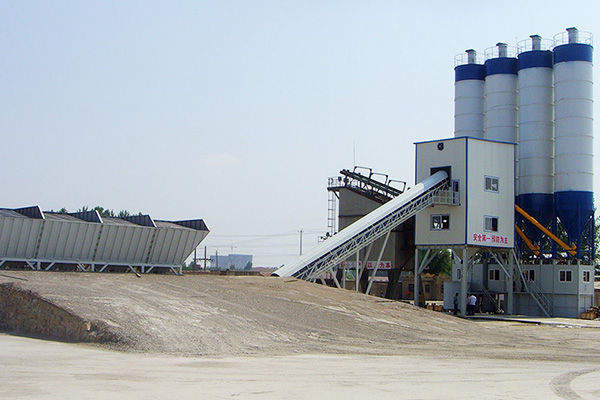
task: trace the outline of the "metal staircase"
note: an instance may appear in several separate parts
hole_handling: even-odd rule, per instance
[[[329,191],[328,202],[328,212],[327,216],[328,226],[328,233],[333,236],[337,231],[337,223],[338,219],[337,214],[337,201],[338,197],[334,191]],[[329,178],[329,182],[328,187],[331,187],[333,178]]]
[[[525,292],[529,293],[534,300],[538,305],[544,314],[548,317],[552,317],[553,313],[553,309],[552,298],[548,294],[543,292],[540,286],[533,281],[526,279],[524,274],[520,263],[515,256],[516,263],[521,281]]]
[[[500,311],[500,307],[493,295],[490,292],[485,286],[485,285],[480,286],[482,287],[483,291],[486,296],[491,302],[494,306],[495,310],[495,312],[499,312]]]

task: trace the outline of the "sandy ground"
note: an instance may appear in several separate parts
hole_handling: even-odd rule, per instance
[[[12,399],[284,399],[596,399],[600,397],[600,367],[598,363],[519,360],[495,360],[483,358],[455,358],[427,353],[420,356],[388,356],[313,354],[277,356],[224,357],[184,357],[117,352],[77,345],[31,339],[0,334],[0,353],[3,359],[0,365],[0,398]]]
[[[111,274],[58,273],[1,271],[0,283],[12,282],[90,321],[103,321],[122,341],[110,348],[53,342],[9,335],[0,335],[0,398],[173,398],[255,398],[277,399],[360,398],[465,398],[472,395],[478,398],[550,398],[583,399],[600,398],[600,329],[487,321],[475,322],[374,297],[285,278],[205,276],[142,276]]]

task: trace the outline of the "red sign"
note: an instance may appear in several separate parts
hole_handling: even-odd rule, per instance
[[[473,236],[473,242],[481,242],[497,244],[508,244],[508,237],[494,234],[486,234],[474,233]]]
[[[388,270],[388,269],[392,269],[392,265],[390,261],[381,261],[378,268],[379,270],[383,269]],[[341,268],[342,267],[346,266],[346,269],[355,269],[356,262],[350,261],[348,262],[344,262],[340,263]],[[376,263],[375,261],[368,261],[367,263],[367,267],[369,270],[373,270]],[[359,267],[362,267],[362,261],[359,261]]]
[[[390,269],[392,268],[391,263],[390,261],[383,261],[381,262],[380,263],[378,269]],[[374,269],[376,262],[370,261],[367,264],[368,269]]]

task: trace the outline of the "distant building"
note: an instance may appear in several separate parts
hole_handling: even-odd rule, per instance
[[[232,269],[243,270],[252,268],[252,264],[253,256],[245,254],[230,254],[228,255],[214,255],[210,256],[210,264],[212,268],[223,269],[221,270]]]

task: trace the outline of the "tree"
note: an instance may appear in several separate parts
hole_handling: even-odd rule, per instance
[[[247,270],[251,270],[253,265],[251,261],[248,261],[244,269]]]
[[[186,265],[185,260],[182,264],[182,266],[183,270],[190,271],[194,271],[196,268],[195,262],[193,259],[188,263]]]
[[[134,214],[126,210],[121,210],[117,213],[114,212],[114,210],[102,207],[103,206],[96,206],[91,209],[97,211],[101,217],[112,217],[123,218],[128,217],[134,215]],[[77,212],[86,212],[91,210],[88,206],[84,206],[77,210]],[[140,212],[135,215],[141,216],[144,215]],[[66,213],[66,208],[65,211]]]
[[[120,210],[118,214],[117,213],[117,217],[122,218],[127,217],[131,215],[127,210]]]
[[[99,213],[101,217],[114,217],[115,215],[114,211],[109,209],[106,209],[100,206],[97,206],[93,208]]]
[[[427,271],[432,274],[439,275],[451,275],[452,265],[451,255],[451,251],[446,249],[440,250],[431,250],[435,252],[432,260],[427,267]],[[424,252],[420,257],[421,260],[424,255]]]

